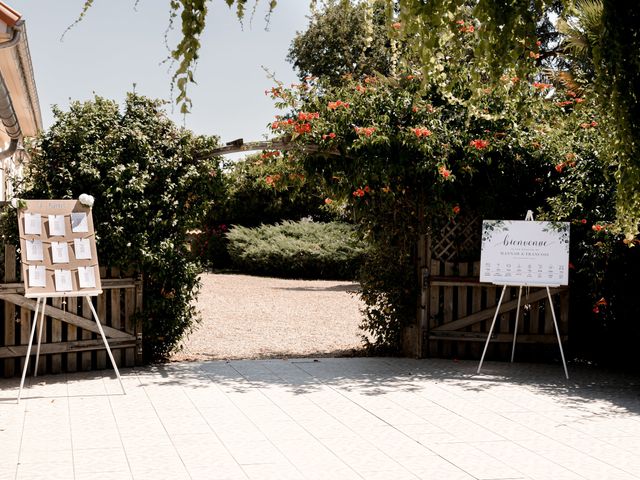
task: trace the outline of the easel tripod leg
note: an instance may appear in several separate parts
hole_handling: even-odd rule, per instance
[[[511,363],[513,363],[514,359],[516,343],[516,339],[518,330],[518,322],[520,309],[522,289],[522,286],[520,286],[519,289],[517,305],[515,323],[513,341],[512,346]]]
[[[101,335],[102,339],[115,372],[118,379],[124,395],[126,393],[120,374],[108,343],[98,316],[89,296],[86,296],[85,298],[91,310]]]
[[[486,354],[491,337],[496,321],[503,299],[507,287],[508,286],[504,285],[497,305],[496,310],[484,348],[478,368],[477,373],[479,374]]]
[[[556,333],[559,347],[563,364],[566,379],[569,379],[568,371],[564,354],[562,344],[561,338],[553,304],[552,298],[549,287],[547,285],[546,290],[548,295],[549,303],[551,310],[555,328]]]
[[[19,404],[28,366],[30,354],[36,327],[38,316],[41,299],[39,297],[36,301],[36,307],[33,318],[33,324],[31,330],[30,337],[27,349],[27,352],[24,364],[22,376],[17,399],[17,403]]]

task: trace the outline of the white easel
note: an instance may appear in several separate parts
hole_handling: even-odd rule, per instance
[[[519,288],[514,331],[512,346],[511,364],[514,360],[519,314],[521,301],[522,289],[528,285],[519,285],[503,284],[495,283],[503,286],[501,293],[491,325],[481,358],[477,371],[478,375],[480,373],[497,318],[504,296],[506,290],[508,286],[518,286]],[[553,320],[565,374],[566,379],[569,379],[569,375],[564,354],[553,302],[550,290],[550,287],[557,287],[560,285],[545,285]],[[525,218],[526,221],[534,221],[533,212],[529,210]]]
[[[36,298],[36,308],[34,313],[32,326],[25,360],[17,399],[17,403],[20,403],[21,395],[23,389],[31,353],[36,327],[39,321],[38,339],[34,367],[34,377],[37,377],[37,373],[39,361],[40,350],[44,320],[47,297]],[[94,307],[90,296],[84,296],[95,320],[110,360],[122,389],[124,395],[126,392],[118,369],[102,327],[100,320]]]

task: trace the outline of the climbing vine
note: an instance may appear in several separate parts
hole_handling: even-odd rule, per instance
[[[617,229],[631,239],[637,234],[640,221],[640,155],[637,139],[640,132],[640,100],[636,92],[640,77],[640,56],[627,54],[638,51],[640,44],[640,3],[611,0],[518,0],[510,2],[497,2],[493,0],[388,0],[390,7],[390,31],[413,47],[422,59],[424,81],[437,83],[445,94],[454,95],[457,81],[471,85],[466,97],[456,100],[474,104],[481,95],[482,85],[490,78],[495,80],[506,74],[524,78],[534,73],[557,45],[558,34],[550,29],[551,19],[550,12],[561,15],[594,3],[602,5],[602,27],[592,51],[595,69],[595,80],[599,93],[598,102],[603,114],[616,113],[611,119],[611,134],[608,139],[609,161],[617,167]],[[170,0],[170,26],[179,16],[182,38],[169,54],[177,64],[171,83],[179,90],[176,99],[183,113],[187,113],[191,105],[187,87],[193,82],[200,46],[200,37],[205,28],[210,0]],[[448,75],[447,66],[452,59],[445,46],[461,32],[477,37],[477,41],[469,46],[473,51],[476,68],[470,69],[464,78],[453,79]],[[235,6],[237,18],[243,20],[248,0],[224,0],[230,8]],[[82,19],[95,1],[85,0],[78,22]],[[269,0],[269,15],[276,7],[276,0]],[[312,11],[317,1],[311,0]]]
[[[337,86],[307,82],[287,88],[279,84],[270,91],[275,103],[285,111],[271,123],[271,129],[303,147],[310,144],[323,146],[327,151],[340,151],[342,156],[303,153],[307,172],[323,176],[330,190],[326,203],[333,205],[347,204],[360,233],[371,246],[360,279],[366,317],[362,326],[372,340],[370,346],[385,351],[397,351],[401,342],[402,328],[415,319],[418,282],[415,273],[416,246],[419,235],[459,217],[522,218],[527,209],[543,205],[551,192],[545,179],[555,168],[559,144],[546,142],[546,137],[554,115],[563,113],[547,95],[551,85],[513,75],[502,77],[498,82],[485,84],[478,102],[470,106],[457,100],[471,94],[461,81],[453,94],[426,80],[417,72],[406,71],[394,77],[375,76],[348,80]],[[474,39],[459,31],[448,45],[448,51],[460,56],[448,66],[448,76],[459,78],[467,75],[475,61],[466,46]]]

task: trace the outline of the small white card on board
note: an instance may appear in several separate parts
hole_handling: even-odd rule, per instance
[[[89,239],[84,238],[74,238],[74,250],[76,259],[79,260],[92,259]]]
[[[30,240],[28,239],[25,241],[26,245],[26,257],[27,261],[44,261],[43,254],[43,244],[41,240]]]
[[[69,263],[69,257],[68,246],[67,242],[51,242],[52,263]]]
[[[96,277],[94,267],[78,267],[78,283],[80,286],[80,288],[96,288]]]
[[[70,270],[66,270],[56,269],[54,272],[55,283],[55,287],[56,291],[61,292],[72,291],[72,279]]]
[[[24,224],[25,222],[24,229],[25,227],[24,233],[28,235],[40,235],[42,231],[41,218],[41,214],[25,213],[24,216]]]
[[[29,287],[46,287],[46,279],[45,275],[46,271],[44,265],[38,266],[30,265],[28,267]]]
[[[93,265],[88,267],[78,267],[79,284],[80,288],[96,288],[95,271]]]
[[[77,233],[84,233],[88,232],[88,218],[86,212],[71,212],[71,218],[72,232]]]
[[[48,215],[49,226],[49,230],[50,236],[65,236],[65,224],[64,219],[65,219],[64,215]]]

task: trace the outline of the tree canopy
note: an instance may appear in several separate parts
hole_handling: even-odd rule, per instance
[[[323,175],[330,189],[329,206],[347,204],[359,231],[372,245],[360,279],[366,316],[363,327],[372,335],[376,347],[398,348],[402,325],[414,318],[417,283],[415,273],[415,248],[419,233],[436,232],[449,221],[464,224],[474,218],[523,218],[527,209],[536,209],[540,218],[572,221],[572,261],[578,266],[573,279],[579,283],[578,301],[580,314],[601,326],[610,324],[615,315],[626,316],[631,309],[604,308],[602,298],[622,297],[623,287],[612,293],[611,275],[605,266],[621,261],[620,249],[638,242],[617,236],[613,227],[616,185],[612,175],[618,167],[612,162],[609,149],[608,115],[603,112],[591,54],[581,59],[564,44],[536,40],[522,61],[522,68],[501,66],[499,78],[481,50],[482,27],[466,9],[444,26],[452,33],[438,39],[441,51],[424,70],[413,62],[401,63],[393,74],[362,77],[319,78],[287,89],[280,85],[270,91],[277,105],[287,112],[272,122],[271,129],[299,144],[323,146],[327,152],[341,151],[342,156],[306,153],[305,160],[307,171]],[[568,22],[597,49],[599,38],[576,11],[565,13]],[[400,42],[405,34],[401,21],[392,31]],[[552,57],[563,53],[563,64]],[[476,252],[462,258],[475,259]],[[537,36],[545,30],[537,25]]]
[[[99,97],[87,102],[72,102],[67,112],[54,107],[55,124],[27,146],[31,159],[26,169],[24,183],[17,194],[24,198],[76,198],[83,193],[92,194],[96,200],[93,210],[98,251],[102,265],[143,273],[145,297],[143,314],[146,354],[153,357],[167,355],[198,318],[193,301],[199,288],[198,276],[200,269],[187,250],[187,231],[198,226],[221,189],[221,174],[216,157],[209,154],[217,145],[217,137],[197,136],[176,126],[163,111],[164,102],[129,93],[122,110],[116,102]],[[8,230],[14,230],[17,222],[12,219]]]
[[[475,69],[470,69],[468,78],[458,80],[476,86],[464,101],[474,101],[489,78],[495,81],[503,75],[515,75],[521,78],[532,75],[545,57],[548,38],[539,38],[542,25],[550,23],[550,11],[559,12],[572,22],[576,9],[580,9],[591,3],[602,3],[602,27],[594,40],[595,48],[589,53],[593,58],[597,99],[603,118],[608,118],[610,131],[608,144],[609,162],[616,167],[618,190],[617,210],[619,227],[630,239],[637,234],[640,221],[640,148],[637,140],[640,136],[640,99],[637,92],[640,81],[640,56],[628,53],[640,51],[640,4],[634,0],[520,0],[509,2],[490,0],[388,0],[388,24],[401,26],[390,30],[412,47],[421,60],[423,77],[438,82],[452,92],[456,87],[446,71],[451,58],[445,46],[461,31],[478,39],[472,46]],[[170,54],[177,64],[172,80],[179,91],[176,99],[183,112],[188,112],[191,103],[187,93],[189,84],[194,81],[194,72],[201,46],[200,37],[206,25],[209,0],[171,0],[169,6],[171,26],[179,16],[182,37]],[[245,16],[247,0],[224,0],[231,7],[235,7],[239,20]],[[95,0],[85,0],[80,18],[87,12]],[[276,8],[276,0],[269,0],[269,13]],[[311,0],[313,8],[317,0]]]
[[[301,80],[308,76],[324,78],[334,84],[342,82],[347,74],[359,78],[379,72],[384,75],[391,74],[394,52],[388,32],[389,27],[387,7],[389,3],[385,0],[374,0],[371,4],[365,3],[354,4],[348,0],[330,0],[324,8],[315,10],[311,15],[309,27],[304,32],[298,32],[292,42],[287,59],[294,65]]]

